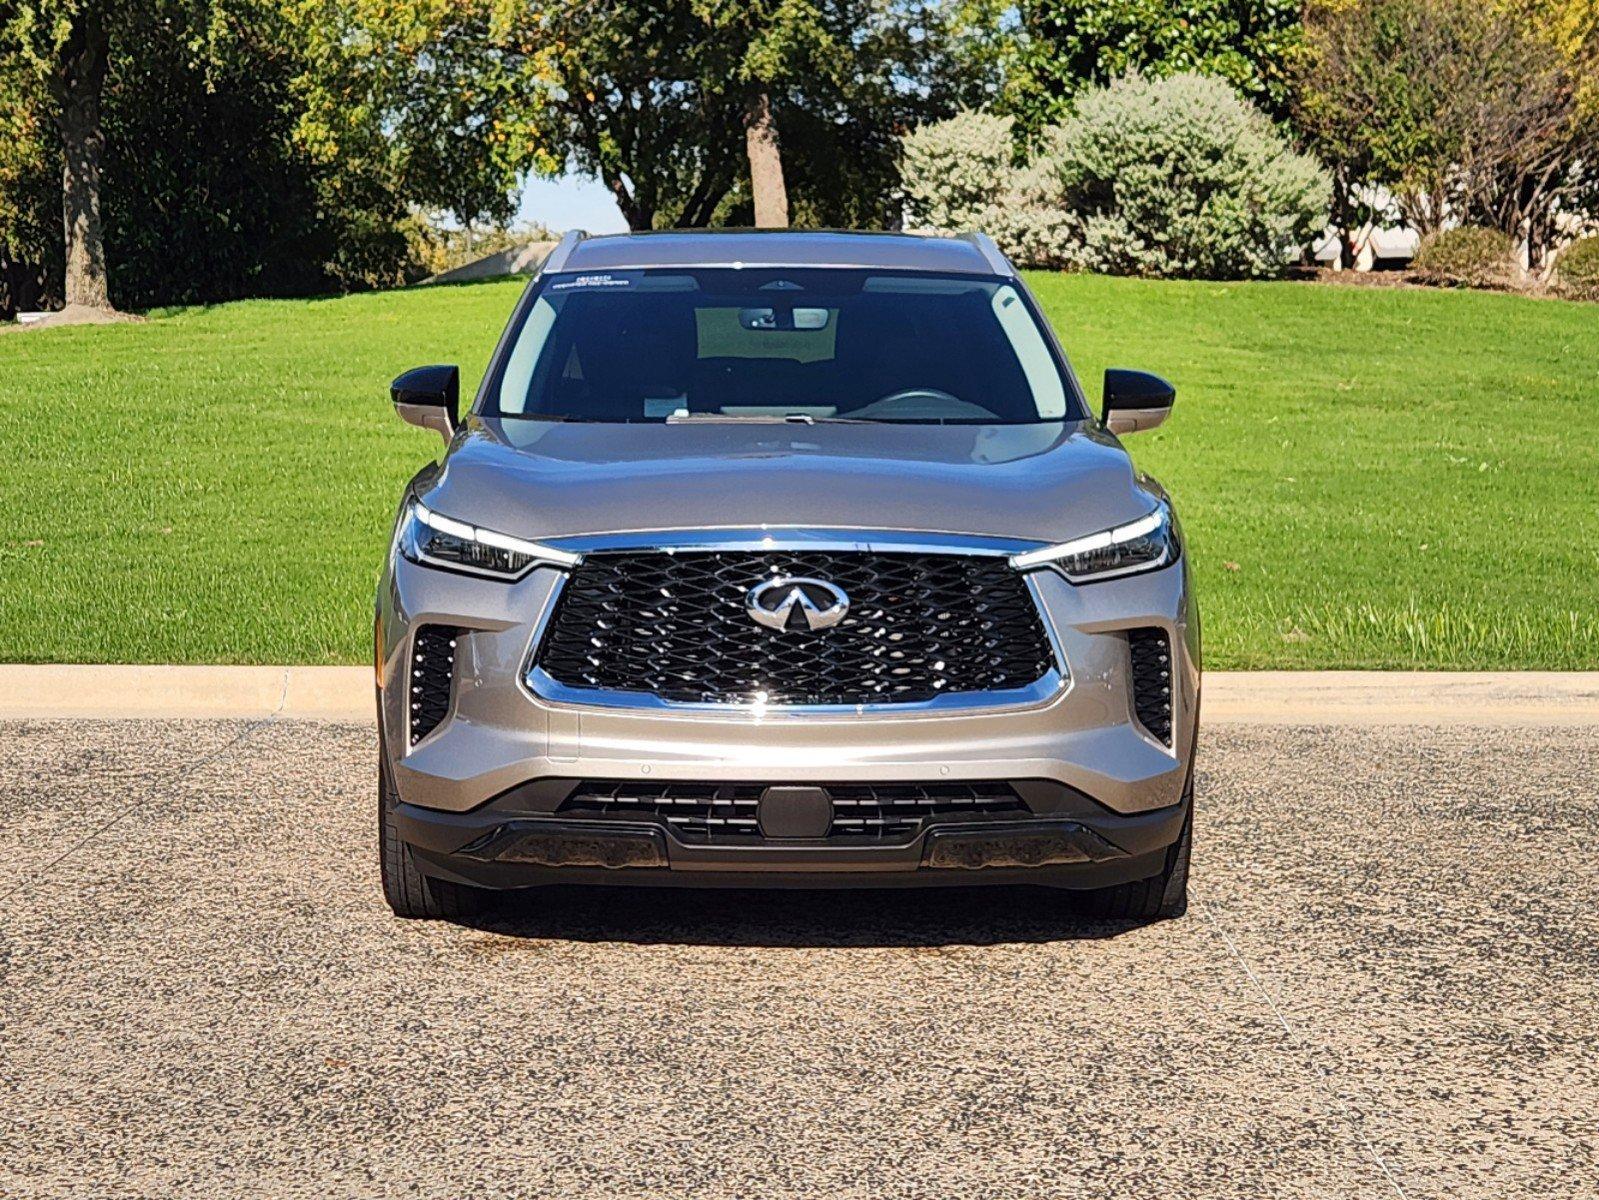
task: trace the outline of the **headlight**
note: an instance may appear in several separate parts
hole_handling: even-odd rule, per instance
[[[1013,556],[1009,563],[1019,571],[1051,565],[1077,584],[1112,578],[1162,567],[1177,557],[1178,547],[1170,508],[1162,502],[1154,511],[1133,522],[1070,541]]]
[[[518,579],[535,565],[543,564],[569,567],[577,564],[582,556],[457,521],[432,511],[418,501],[411,500],[401,518],[398,539],[399,551],[412,562],[507,580]]]

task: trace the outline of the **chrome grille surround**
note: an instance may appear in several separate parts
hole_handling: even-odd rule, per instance
[[[1033,706],[1051,700],[1071,683],[1058,642],[1044,615],[1034,578],[1008,568],[1007,556],[1037,544],[1004,538],[891,531],[760,529],[676,531],[606,535],[553,540],[550,544],[583,554],[585,565],[622,552],[651,556],[655,566],[678,555],[749,555],[749,577],[758,582],[774,563],[815,562],[817,554],[899,556],[893,561],[903,576],[908,555],[922,555],[944,560],[959,573],[963,560],[972,563],[971,578],[1003,582],[1014,624],[1022,603],[1038,642],[1022,651],[1037,653],[1029,669],[1008,672],[1002,686],[940,689],[930,694],[913,694],[910,688],[889,689],[887,695],[862,694],[842,703],[838,697],[761,697],[754,688],[708,698],[615,686],[593,686],[589,679],[574,683],[569,659],[564,670],[551,670],[548,652],[574,576],[565,575],[550,596],[535,633],[524,682],[532,694],[543,700],[568,704],[674,712],[686,710],[766,716],[865,713],[905,714]],[[751,633],[774,638],[781,652],[793,654],[792,643],[783,647],[784,633],[749,625]],[[689,639],[716,635],[707,622],[707,632],[689,629]],[[996,649],[990,628],[989,649]],[[748,622],[741,610],[736,620]]]

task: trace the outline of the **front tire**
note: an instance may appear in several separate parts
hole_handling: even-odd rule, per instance
[[[1079,892],[1074,897],[1076,909],[1085,915],[1102,918],[1149,921],[1182,917],[1186,912],[1188,904],[1187,883],[1191,853],[1193,814],[1193,787],[1191,776],[1182,800],[1187,806],[1187,813],[1180,836],[1167,852],[1163,870],[1154,876],[1109,887]]]
[[[465,920],[482,910],[486,894],[479,889],[427,876],[418,869],[412,850],[399,836],[393,821],[393,811],[398,802],[398,797],[389,781],[386,767],[380,764],[378,789],[380,868],[384,897],[396,916],[409,919],[432,919]]]

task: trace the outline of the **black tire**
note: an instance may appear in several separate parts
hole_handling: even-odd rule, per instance
[[[380,868],[384,897],[396,916],[411,919],[466,920],[484,908],[486,894],[480,889],[426,876],[418,869],[411,848],[399,837],[392,818],[392,812],[399,799],[389,783],[386,768],[379,766],[379,818]]]
[[[1103,918],[1141,920],[1148,921],[1181,917],[1186,913],[1188,904],[1187,883],[1191,852],[1193,816],[1193,789],[1191,777],[1183,795],[1188,811],[1180,836],[1168,850],[1163,870],[1154,876],[1109,887],[1074,893],[1074,907],[1084,915]]]

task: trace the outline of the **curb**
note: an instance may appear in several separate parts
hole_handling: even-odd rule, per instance
[[[1599,725],[1599,672],[1283,672],[1211,672],[1204,679],[1203,720],[1208,724],[1285,725],[1357,725],[1576,726]],[[375,714],[371,668],[334,666],[0,665],[0,719],[257,719],[268,717],[345,722],[370,722]]]
[[[13,665],[0,665],[0,719],[260,719],[268,716],[329,721],[371,721],[375,715],[374,681],[371,667],[124,665]]]

